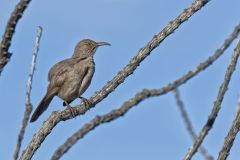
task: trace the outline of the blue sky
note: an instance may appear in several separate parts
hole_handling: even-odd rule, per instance
[[[187,0],[183,1],[175,0],[164,1],[160,0],[95,0],[83,1],[75,0],[69,1],[44,0],[40,1],[32,1],[18,24],[10,49],[13,54],[11,60],[5,68],[0,78],[0,95],[2,110],[0,114],[0,155],[1,159],[11,159],[24,112],[26,86],[36,33],[36,27],[42,25],[43,31],[34,79],[31,97],[32,104],[36,107],[45,93],[47,85],[47,73],[51,66],[63,59],[70,57],[77,42],[84,38],[110,42],[113,46],[99,48],[95,56],[96,70],[94,77],[90,86],[84,94],[85,97],[90,97],[95,91],[99,90],[122,69],[137,52],[142,47],[157,33],[194,1]],[[71,134],[79,129],[84,124],[96,116],[105,114],[114,109],[120,107],[122,103],[144,88],[161,88],[179,77],[214,53],[232,31],[239,22],[240,12],[239,13],[240,0],[226,1],[222,0],[211,2],[186,22],[172,35],[167,38],[140,66],[133,74],[110,95],[93,109],[83,116],[59,124],[47,138],[32,159],[49,159],[56,148],[64,142]],[[113,122],[100,126],[81,140],[62,158],[63,160],[84,159],[94,160],[99,159],[110,160],[135,159],[142,160],[149,159],[153,160],[162,159],[182,159],[192,143],[181,118],[172,93],[160,97],[148,99],[131,110],[123,117]],[[196,131],[199,132],[206,121],[209,114],[228,65],[236,43],[236,40],[216,63],[180,88],[181,95]],[[236,112],[236,105],[240,90],[239,79],[239,64],[230,83],[229,89],[224,99],[219,116],[213,128],[203,144],[207,150],[216,158]],[[33,135],[52,111],[63,109],[61,100],[55,97],[48,109],[37,122],[30,124],[27,128],[23,144],[24,149]],[[11,12],[18,0],[1,0],[0,5],[0,34],[3,34],[5,25]],[[237,159],[239,155],[239,146],[240,140],[238,136],[228,159]],[[198,152],[192,159],[196,160],[203,159]],[[76,100],[73,104],[78,104],[80,100]]]

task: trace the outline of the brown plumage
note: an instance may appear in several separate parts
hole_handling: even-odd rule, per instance
[[[34,112],[31,118],[30,122],[36,121],[41,114],[47,109],[54,96],[57,96],[64,100],[63,104],[69,107],[69,103],[70,103],[77,98],[82,98],[83,100],[87,100],[81,96],[86,90],[89,86],[95,70],[95,65],[94,61],[93,56],[99,46],[110,45],[109,43],[105,42],[96,42],[92,40],[88,39],[83,39],[85,40],[80,41],[75,48],[74,53],[72,57],[59,62],[53,66],[50,70],[48,74],[48,79],[49,83],[46,95],[44,97]]]

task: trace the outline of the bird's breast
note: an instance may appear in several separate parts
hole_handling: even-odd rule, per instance
[[[74,64],[72,69],[67,73],[66,74],[66,78],[63,85],[61,87],[59,93],[58,91],[58,96],[63,99],[67,101],[76,99],[79,95],[79,89],[81,86],[82,82],[84,78],[87,74],[89,70],[89,69],[93,69],[95,68],[95,64],[93,60],[89,59],[85,59],[87,60],[82,60]]]

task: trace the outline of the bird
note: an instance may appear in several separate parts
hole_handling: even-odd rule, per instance
[[[48,86],[47,91],[45,95],[34,112],[29,122],[35,122],[39,117],[48,107],[53,98],[56,96],[63,100],[63,105],[68,107],[73,117],[74,116],[73,109],[69,104],[76,99],[79,98],[82,100],[85,105],[89,105],[92,103],[87,99],[81,96],[90,85],[91,81],[95,71],[95,63],[93,57],[98,47],[107,45],[110,46],[111,44],[107,42],[96,42],[90,39],[84,39],[79,41],[76,46],[73,53],[72,57],[61,61],[57,63],[49,70],[48,75]]]

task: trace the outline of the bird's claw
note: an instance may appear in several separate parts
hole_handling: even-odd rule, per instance
[[[85,106],[90,106],[92,103],[90,100],[83,97],[78,97],[81,99]]]
[[[75,117],[75,112],[74,108],[69,105],[66,101],[64,101],[72,116],[73,117]]]

